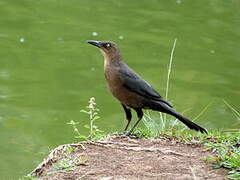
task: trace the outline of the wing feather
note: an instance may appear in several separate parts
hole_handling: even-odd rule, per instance
[[[169,102],[162,98],[158,92],[154,90],[150,84],[148,83],[131,69],[130,69],[125,63],[121,69],[120,67],[120,77],[123,83],[123,86],[129,90],[138,94],[146,98],[151,100],[160,101],[166,104],[170,107],[172,107],[172,106]]]

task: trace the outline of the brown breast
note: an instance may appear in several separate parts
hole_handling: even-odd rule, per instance
[[[143,108],[143,103],[142,103],[144,99],[140,96],[135,93],[130,91],[123,86],[123,83],[121,79],[120,80],[119,72],[120,68],[117,64],[111,63],[105,63],[104,67],[105,77],[107,81],[108,86],[110,91],[113,95],[115,97],[123,104],[130,107],[135,108]]]

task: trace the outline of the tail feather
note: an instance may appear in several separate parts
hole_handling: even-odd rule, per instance
[[[206,133],[206,134],[208,133],[206,129],[198,125],[187,118],[180,114],[175,111],[173,111],[171,115],[172,115],[178,119],[182,122],[188,127],[191,129],[198,131],[200,131],[202,133]]]
[[[168,106],[167,105],[160,102],[157,102],[157,105],[156,103],[152,109],[151,107],[151,109],[166,113],[171,115],[177,118],[178,119],[188,127],[191,129],[198,131],[200,131],[202,133],[206,133],[206,134],[208,133],[206,129],[198,125],[182,115],[174,110],[174,109]]]

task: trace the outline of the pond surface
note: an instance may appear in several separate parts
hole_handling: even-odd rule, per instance
[[[117,101],[108,94],[103,74],[103,58],[97,49],[85,43],[87,39],[104,40],[112,40],[119,44],[125,61],[151,84],[164,96],[165,92],[168,64],[172,46],[175,38],[178,38],[174,55],[170,85],[169,99],[180,113],[186,110],[185,115],[193,119],[207,106],[207,110],[195,121],[209,129],[240,128],[240,121],[223,101],[223,99],[239,111],[240,89],[240,43],[240,2],[236,0],[227,1],[223,0],[214,1],[167,0],[163,1],[157,0],[91,0],[43,0],[39,1],[29,0],[13,1],[1,0],[0,5],[0,124],[0,160],[0,179],[16,179],[28,173],[45,157],[49,150],[61,144],[75,142],[72,127],[66,124],[71,120],[80,121],[79,129],[83,133],[87,133],[83,126],[88,123],[86,115],[80,113],[79,110],[85,108],[90,97],[95,96],[101,117],[96,124],[106,132],[121,131],[125,123],[123,110]]]

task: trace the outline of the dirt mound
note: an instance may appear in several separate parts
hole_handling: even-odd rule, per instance
[[[41,179],[61,180],[80,179],[100,179],[104,180],[117,179],[164,179],[185,180],[190,179],[212,179],[216,180],[224,179],[226,172],[224,169],[214,169],[208,164],[201,159],[211,154],[199,145],[194,145],[184,144],[174,139],[166,137],[161,137],[157,139],[133,139],[123,136],[110,136],[101,141],[93,142],[88,142],[80,144],[75,144],[63,145],[53,150],[50,154],[31,174]]]

